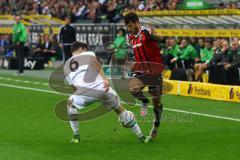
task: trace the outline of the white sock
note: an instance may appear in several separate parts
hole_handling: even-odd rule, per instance
[[[70,121],[70,125],[73,131],[74,135],[79,135],[79,122],[77,121]]]
[[[132,127],[131,128],[132,130],[139,138],[143,136],[143,134],[138,124],[137,123]]]

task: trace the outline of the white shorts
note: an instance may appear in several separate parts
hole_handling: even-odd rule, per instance
[[[97,101],[101,101],[105,107],[106,106],[109,109],[117,109],[120,105],[120,101],[119,97],[115,91],[110,87],[109,91],[107,92],[104,91],[91,89],[84,93],[80,95],[76,94],[71,95],[69,98],[70,99],[71,99],[74,106],[79,109],[83,109],[87,104]],[[103,88],[103,84],[101,87]]]

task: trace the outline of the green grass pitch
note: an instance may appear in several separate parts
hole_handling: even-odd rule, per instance
[[[239,103],[229,103],[193,98],[167,95],[163,96],[163,102],[165,107],[163,121],[161,125],[158,138],[149,144],[144,144],[140,143],[131,130],[121,127],[116,116],[113,112],[102,117],[88,122],[80,123],[81,140],[81,144],[70,144],[69,141],[72,137],[72,133],[68,123],[57,119],[54,113],[54,108],[56,103],[66,98],[66,96],[52,93],[48,93],[40,91],[27,90],[23,88],[16,88],[16,86],[46,90],[51,90],[47,85],[47,79],[28,76],[20,77],[15,77],[9,74],[0,74],[0,160],[99,160],[111,159],[114,160],[217,160],[221,159],[228,160],[235,160],[240,159],[240,107]],[[148,121],[140,121],[139,123],[144,133],[147,135],[153,123]],[[124,105],[138,116],[139,107]],[[173,112],[172,109],[176,111],[185,111],[189,113]],[[220,116],[214,118],[210,115]],[[200,113],[198,115],[191,113]]]

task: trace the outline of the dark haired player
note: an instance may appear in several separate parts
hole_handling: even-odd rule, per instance
[[[129,89],[132,95],[136,98],[142,101],[141,114],[143,116],[147,115],[147,110],[149,99],[144,96],[142,90],[145,86],[149,86],[149,93],[152,97],[152,101],[154,108],[153,107],[154,117],[154,121],[153,126],[150,133],[150,138],[156,138],[160,124],[161,115],[162,113],[163,107],[161,103],[162,85],[162,80],[161,71],[164,69],[163,64],[163,60],[160,54],[160,49],[157,41],[160,37],[155,33],[151,27],[147,28],[141,25],[138,18],[137,13],[131,12],[125,15],[124,21],[129,33],[129,40],[132,45],[135,57],[135,63],[133,69],[133,75],[129,82]]]

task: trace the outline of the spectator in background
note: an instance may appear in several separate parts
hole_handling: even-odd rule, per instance
[[[233,2],[231,6],[231,9],[238,9],[238,5],[237,2]]]
[[[109,23],[113,23],[115,21],[113,19],[116,15],[116,11],[117,5],[116,0],[108,0],[107,3],[107,18],[109,21]]]
[[[177,3],[175,2],[169,2],[168,5],[168,10],[176,10],[177,8]]]
[[[200,55],[200,62],[194,65],[195,72],[196,74],[196,81],[202,81],[200,82],[204,81],[202,79],[202,75],[204,71],[208,68],[208,64],[209,64],[213,56],[212,42],[210,40],[206,40],[205,43],[205,48],[201,48]]]
[[[229,74],[231,79],[230,82],[230,84],[234,85],[238,85],[240,84],[239,81],[240,80],[239,77],[240,58],[240,51],[239,42],[238,40],[234,40],[232,43],[230,51],[227,56],[228,56],[228,62],[224,64],[224,68],[225,70],[230,72]]]
[[[220,84],[230,85],[234,85],[234,75],[233,71],[231,67],[232,60],[231,56],[232,58],[232,54],[231,47],[230,48],[229,43],[225,40],[223,40],[223,48],[221,54],[222,58],[221,65],[221,79]]]
[[[71,17],[67,16],[65,19],[65,25],[60,28],[59,39],[64,52],[65,57],[64,60],[67,61],[72,55],[71,51],[71,47],[72,43],[76,41],[76,33],[74,27],[70,25],[71,19]]]
[[[2,44],[3,49],[3,53],[4,55],[10,57],[8,56],[13,56],[14,47],[13,46],[12,39],[10,34],[5,34],[7,35],[3,35],[2,41],[0,43],[0,48]]]
[[[16,23],[13,27],[13,42],[15,46],[16,54],[18,62],[18,70],[17,75],[23,75],[24,69],[24,44],[26,43],[27,39],[27,31],[23,23],[21,23],[21,16],[17,15],[15,18]]]
[[[51,40],[49,36],[50,35],[45,34],[44,37],[44,43],[42,45],[43,49],[42,47],[42,55],[40,56],[44,57],[45,61],[45,64],[49,64],[48,63],[51,57],[56,56],[56,51],[54,49],[54,45]]]
[[[176,57],[179,51],[179,45],[177,43],[175,38],[171,38],[170,41],[168,48],[166,49],[163,55],[164,63],[168,68],[172,70],[174,67],[175,69],[175,63],[171,63],[171,60],[175,57]]]
[[[218,9],[225,9],[225,5],[222,1],[220,4],[219,2]]]
[[[43,53],[44,45],[44,34],[40,34],[38,38],[38,42],[36,46],[33,51],[33,56],[31,57],[37,58],[42,57]]]
[[[4,40],[3,35],[0,34],[0,55],[4,55],[4,46],[5,44]]]
[[[196,57],[195,62],[199,62],[200,60],[200,54],[201,48],[204,48],[205,39],[203,38],[199,38],[197,39],[196,37],[192,37],[191,39],[190,37],[190,44],[195,48],[197,55],[197,59]]]
[[[179,49],[179,51],[176,57],[171,60],[171,63],[177,62],[178,69],[179,68],[184,68],[186,69],[193,68],[193,64],[195,59],[197,56],[197,54],[195,48],[191,45],[189,43],[187,39],[185,37],[181,42]]]
[[[222,45],[222,43],[220,39],[215,39],[217,40],[214,40],[213,44],[213,48],[214,54],[220,54]]]
[[[118,0],[117,3],[116,10],[116,14],[114,18],[113,17],[113,22],[117,22],[121,20],[123,17],[123,12],[126,5],[125,6],[124,0]]]
[[[80,1],[75,5],[73,7],[72,12],[74,16],[74,19],[81,20],[86,18],[87,16],[87,10],[88,10],[86,6],[84,1]]]
[[[222,84],[222,78],[221,71],[223,68],[224,61],[226,60],[227,55],[229,51],[229,45],[228,41],[224,40],[218,40],[220,41],[222,45],[221,44],[221,49],[219,53],[215,52],[215,53],[211,61],[210,60],[209,69],[209,82],[211,83],[218,84]],[[215,43],[217,43],[216,41]]]
[[[119,65],[117,66],[121,65],[125,64],[125,63],[127,60],[127,50],[126,37],[126,33],[125,29],[121,28],[120,28],[117,33],[117,36],[114,41],[114,47],[113,45],[114,50],[114,54],[112,58],[112,65]]]
[[[146,8],[145,6],[144,11],[149,11],[154,9],[158,6],[157,5],[155,0],[147,0],[146,4]]]
[[[94,21],[94,22],[98,22],[99,19],[97,19],[100,14],[99,15],[100,11],[100,3],[96,2],[98,1],[93,0],[89,0],[87,4],[88,11],[87,11],[88,13],[87,18]]]

